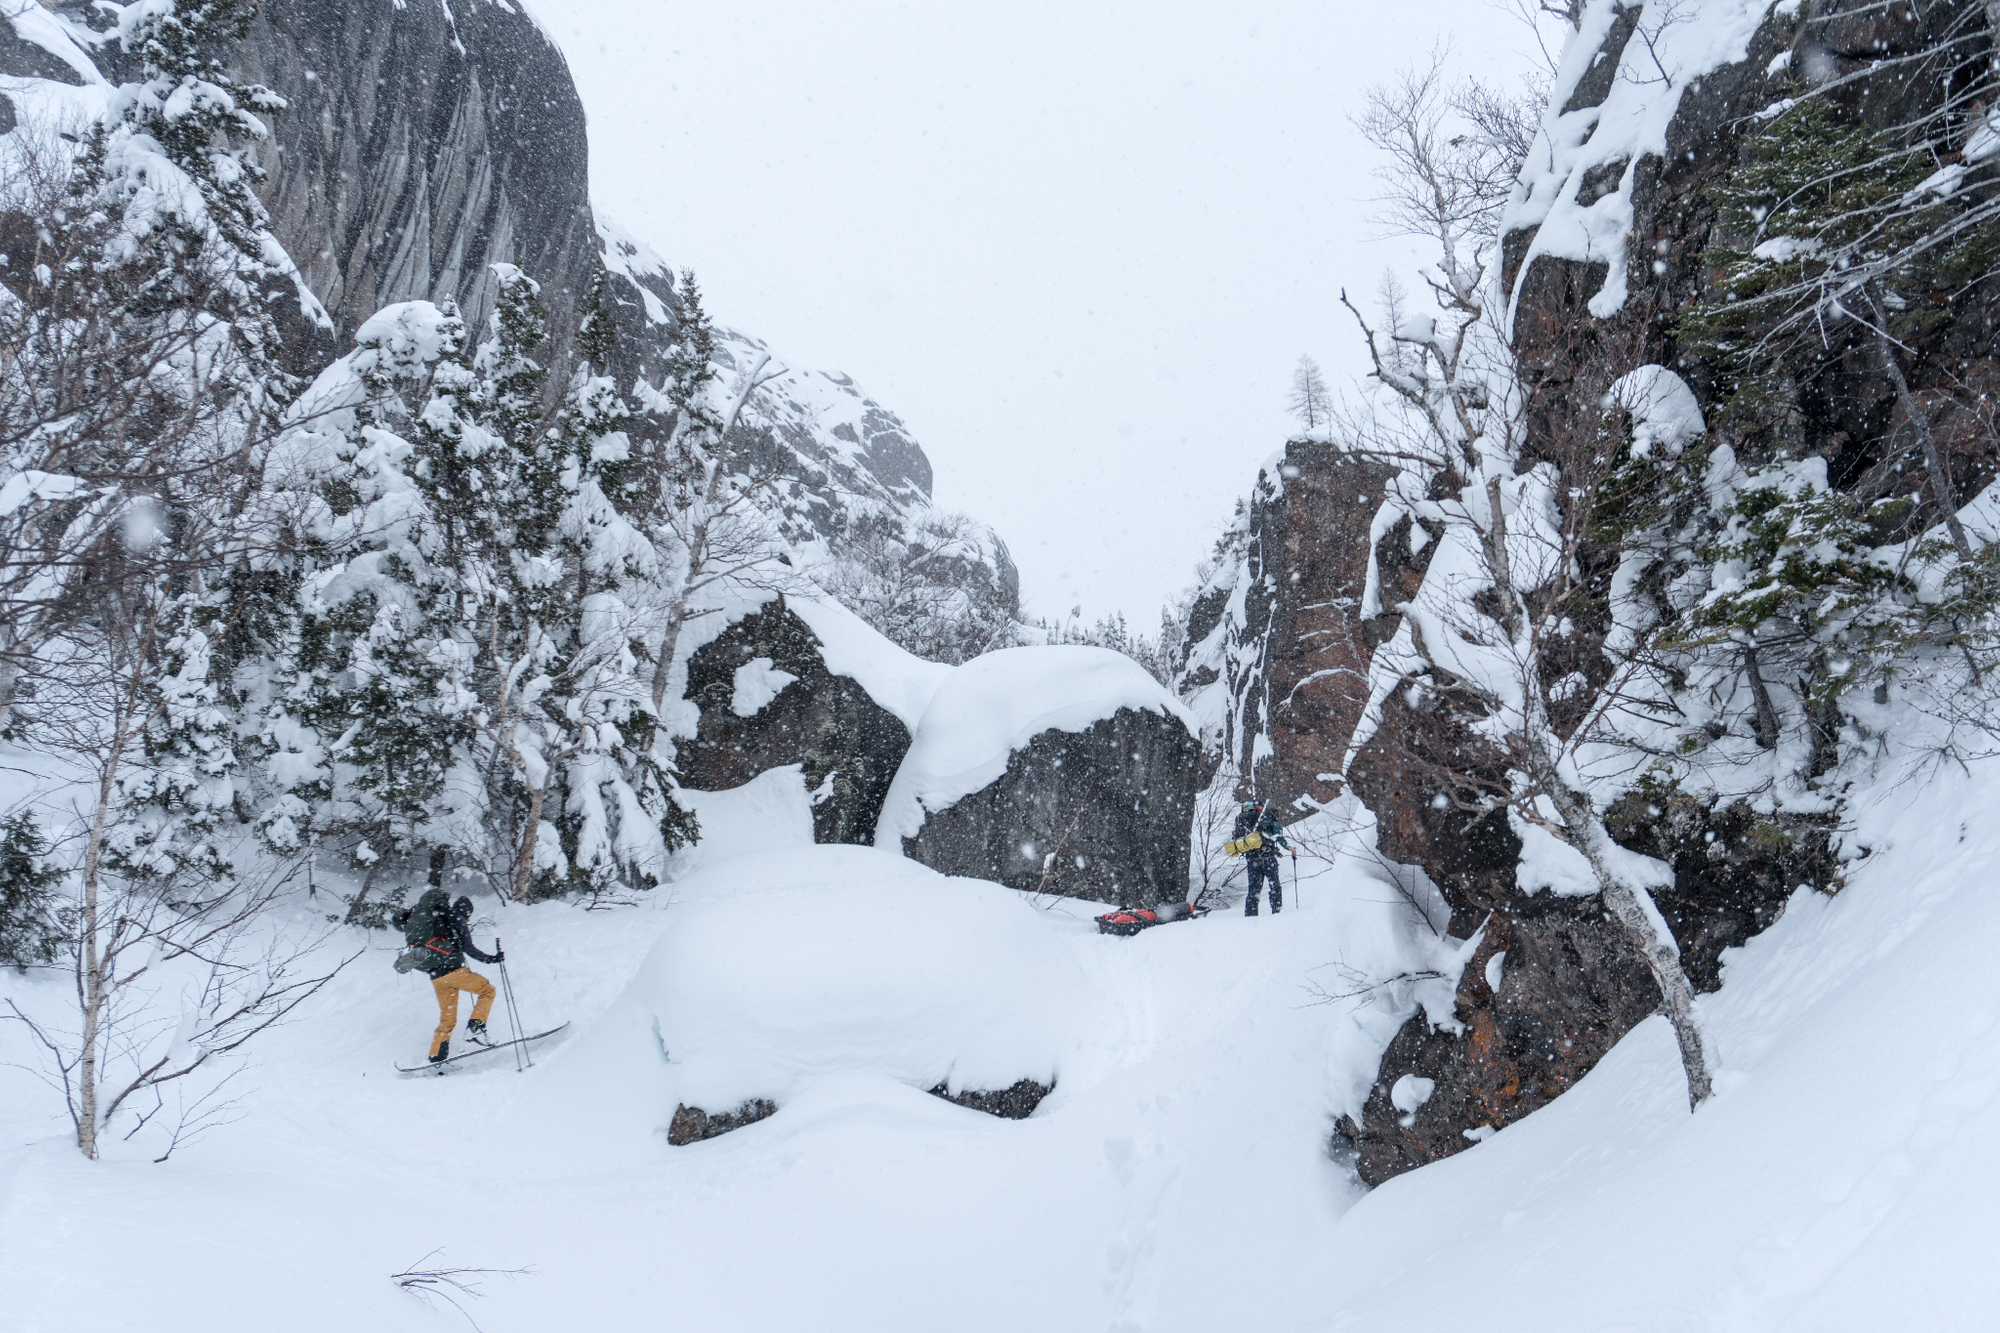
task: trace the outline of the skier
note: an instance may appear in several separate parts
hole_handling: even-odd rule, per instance
[[[448,1058],[449,1038],[456,1025],[460,991],[476,996],[468,1027],[469,1040],[486,1045],[486,1021],[496,996],[493,984],[464,965],[466,956],[494,965],[504,961],[504,951],[488,955],[472,944],[469,927],[474,905],[465,895],[447,906],[443,889],[428,890],[411,910],[397,918],[412,946],[404,956],[431,976],[440,1014],[429,1059],[432,1064],[441,1064]],[[408,970],[400,959],[397,970]]]
[[[1271,912],[1278,915],[1282,907],[1282,892],[1278,874],[1278,849],[1290,851],[1296,863],[1296,854],[1285,837],[1285,829],[1269,811],[1267,802],[1252,799],[1244,801],[1232,833],[1231,849],[1241,848],[1249,874],[1249,887],[1245,902],[1245,916],[1258,916],[1260,891],[1264,881],[1268,880]],[[1258,840],[1258,846],[1243,846],[1253,836]]]

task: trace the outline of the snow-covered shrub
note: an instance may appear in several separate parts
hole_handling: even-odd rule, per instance
[[[829,558],[814,576],[827,591],[893,642],[922,658],[956,665],[991,649],[1013,645],[1018,601],[992,583],[993,559],[983,546],[988,532],[961,515],[932,512],[911,520],[885,510],[856,509]]]

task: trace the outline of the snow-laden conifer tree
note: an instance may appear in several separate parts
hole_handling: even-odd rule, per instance
[[[657,882],[668,853],[692,836],[691,818],[673,801],[674,775],[652,751],[652,714],[643,677],[661,562],[652,544],[619,508],[632,494],[628,409],[598,365],[579,359],[553,412],[537,354],[547,341],[535,282],[516,268],[497,265],[500,294],[487,337],[470,349],[457,311],[417,301],[383,311],[360,330],[361,349],[314,388],[339,404],[329,430],[307,422],[296,435],[301,456],[317,454],[325,512],[323,569],[308,582],[283,713],[325,753],[296,796],[316,808],[314,829],[337,838],[362,865],[426,845],[450,848],[511,897]],[[607,357],[604,321],[593,305],[576,345]]]

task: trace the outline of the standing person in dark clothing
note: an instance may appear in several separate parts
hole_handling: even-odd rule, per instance
[[[1242,849],[1249,875],[1249,887],[1245,902],[1245,916],[1258,916],[1260,892],[1264,883],[1268,880],[1271,912],[1278,915],[1282,907],[1282,890],[1278,875],[1278,854],[1281,849],[1296,855],[1286,838],[1284,828],[1269,811],[1267,801],[1249,800],[1244,802],[1233,829],[1230,847]]]
[[[504,951],[488,955],[472,944],[469,926],[474,906],[468,896],[446,905],[443,889],[431,889],[400,921],[412,946],[405,956],[431,976],[440,1014],[429,1058],[432,1063],[442,1063],[448,1056],[449,1038],[456,1024],[460,991],[476,996],[468,1027],[468,1039],[481,1045],[486,1042],[486,1021],[496,996],[493,984],[464,965],[466,956],[494,965],[504,960]],[[397,970],[406,970],[400,961]]]

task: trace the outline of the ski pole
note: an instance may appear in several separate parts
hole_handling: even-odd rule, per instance
[[[496,953],[501,956],[500,966],[504,999],[508,1009],[510,1026],[513,1032],[517,1063],[517,1073],[533,1063],[530,1056],[523,1065],[523,1057],[526,1052],[525,1043],[521,1040],[525,1035],[520,1019],[510,976],[505,963],[503,942],[496,936]]]

